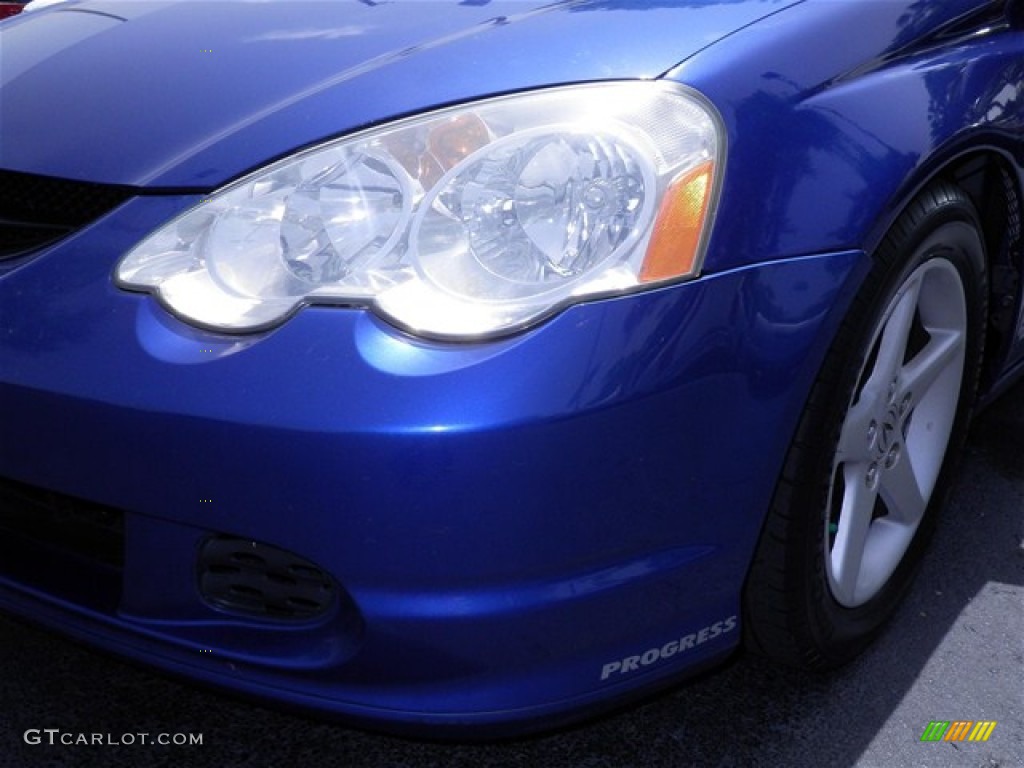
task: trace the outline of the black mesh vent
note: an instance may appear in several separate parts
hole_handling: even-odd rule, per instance
[[[206,539],[200,548],[198,565],[199,587],[203,599],[217,608],[241,615],[282,619],[305,620],[324,614],[334,603],[338,590],[332,578],[311,562],[279,548],[245,539],[220,536]]]
[[[57,240],[98,218],[131,197],[135,192],[128,187],[65,180],[16,172],[0,170],[0,258],[18,256]]]
[[[27,540],[93,561],[119,567],[123,566],[124,515],[119,510],[5,479],[0,479],[0,536]]]

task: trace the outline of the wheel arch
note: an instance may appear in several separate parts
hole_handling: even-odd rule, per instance
[[[999,193],[971,176],[998,174],[999,168],[978,160],[974,166],[965,160],[965,165],[952,164],[930,177],[898,211],[871,252],[872,268],[834,341],[807,401],[761,530],[758,545],[744,584],[744,637],[749,648],[781,661],[808,669],[825,669],[850,660],[878,633],[905,593],[937,520],[936,515],[950,486],[956,455],[962,446],[976,398],[989,292],[985,249],[988,237],[998,241],[998,216],[988,232],[971,194]],[[968,350],[963,362],[963,389],[959,383],[949,423],[949,441],[934,464],[931,489],[924,497],[922,511],[896,566],[863,602],[842,605],[819,583],[821,574],[827,574],[820,550],[831,551],[828,534],[822,535],[821,514],[830,514],[841,448],[840,439],[863,374],[883,353],[875,345],[880,328],[896,313],[885,305],[915,294],[902,290],[920,271],[939,261],[942,255],[947,263],[958,261],[967,310],[964,331]],[[895,358],[907,363],[911,332]],[[891,398],[894,389],[875,388],[871,397]],[[855,463],[860,462],[854,442],[846,442]],[[946,307],[945,298],[932,298],[931,307]],[[903,398],[897,390],[886,409]],[[916,446],[929,444],[918,435]],[[838,427],[835,413],[844,413]]]
[[[988,146],[968,150],[947,158],[907,181],[886,209],[886,213],[872,230],[865,250],[873,254],[893,226],[923,190],[938,181],[947,181],[962,189],[976,208],[985,246],[988,277],[988,312],[985,351],[979,394],[983,397],[998,384],[1014,353],[1017,327],[1024,299],[1022,284],[1024,272],[1024,187],[1019,167],[1009,152],[995,146]]]

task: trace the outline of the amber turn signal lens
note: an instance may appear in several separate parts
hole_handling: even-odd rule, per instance
[[[658,213],[639,277],[640,282],[653,282],[690,275],[696,272],[701,237],[711,195],[714,163],[708,161],[686,172],[672,182],[666,192]]]

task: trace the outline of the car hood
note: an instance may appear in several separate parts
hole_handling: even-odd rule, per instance
[[[162,2],[131,0],[119,2],[70,2],[18,16],[0,26],[0,168],[98,182],[145,187],[208,190],[295,149],[396,117],[487,95],[571,82],[655,77],[735,31],[794,3],[789,0],[449,0],[365,0]]]

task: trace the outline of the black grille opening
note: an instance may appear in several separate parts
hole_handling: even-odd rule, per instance
[[[116,509],[10,480],[0,478],[0,536],[26,541],[87,560],[121,568],[124,556],[124,513]]]
[[[331,577],[313,563],[286,550],[246,539],[223,536],[207,538],[201,545],[198,560],[199,591],[204,601],[221,610],[245,616],[291,620],[308,620],[325,614],[338,600],[339,589]]]
[[[53,242],[97,219],[135,194],[131,187],[68,180],[4,170],[0,170],[0,258],[19,256]]]
[[[30,225],[19,222],[13,222],[0,219],[0,257],[17,255],[34,248],[38,248],[51,243],[70,233],[69,229],[59,227]]]

